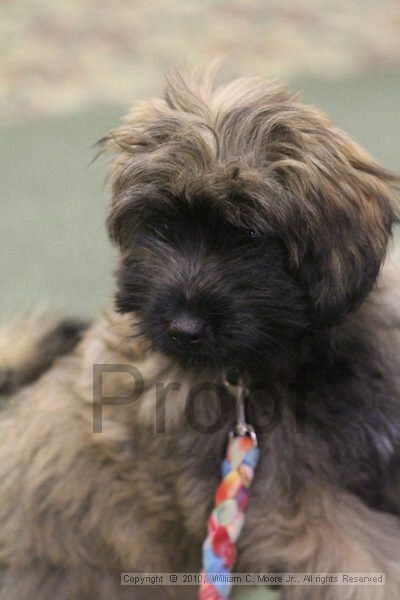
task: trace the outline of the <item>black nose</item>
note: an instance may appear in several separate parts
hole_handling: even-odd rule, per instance
[[[206,322],[200,317],[187,312],[183,312],[174,316],[171,320],[168,327],[168,332],[171,338],[175,341],[183,343],[195,343],[200,341],[204,336],[206,332]]]

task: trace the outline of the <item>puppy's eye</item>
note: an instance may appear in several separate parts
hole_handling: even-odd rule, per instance
[[[258,239],[259,239],[259,234],[253,229],[247,229],[245,232],[246,239],[250,241],[254,241]]]

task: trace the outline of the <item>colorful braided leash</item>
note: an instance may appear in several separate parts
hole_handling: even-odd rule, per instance
[[[252,426],[246,423],[244,402],[246,389],[241,378],[237,384],[231,384],[226,379],[225,384],[234,393],[236,401],[236,425],[230,435],[226,452],[226,457],[222,464],[222,480],[215,493],[215,506],[208,520],[208,533],[203,545],[203,561],[202,580],[199,593],[199,600],[222,600],[230,597],[232,584],[225,581],[223,576],[231,572],[236,559],[236,544],[244,524],[244,513],[249,500],[249,489],[254,476],[254,471],[259,458],[256,435]]]

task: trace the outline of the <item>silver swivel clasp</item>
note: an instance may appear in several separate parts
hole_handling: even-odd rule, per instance
[[[244,381],[243,375],[236,369],[233,368],[225,370],[224,375],[223,382],[226,388],[235,400],[235,423],[231,435],[238,436],[244,436],[249,435],[252,439],[256,447],[257,445],[257,438],[254,428],[246,420],[246,401],[249,396],[249,391]]]

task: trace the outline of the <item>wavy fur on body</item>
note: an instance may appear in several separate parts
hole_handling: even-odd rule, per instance
[[[200,571],[201,548],[232,416],[229,403],[207,393],[196,406],[198,422],[213,423],[222,414],[222,427],[207,435],[188,423],[187,402],[189,391],[202,381],[220,383],[224,366],[239,365],[251,381],[262,380],[264,386],[249,398],[248,417],[258,431],[261,454],[238,552],[237,571],[344,572],[386,572],[386,586],[283,587],[284,600],[397,600],[400,594],[400,379],[398,365],[400,348],[399,273],[396,259],[387,260],[374,289],[396,216],[395,179],[318,112],[291,99],[281,88],[256,79],[239,80],[213,91],[208,78],[177,76],[169,82],[165,99],[140,104],[105,142],[113,157],[113,199],[108,223],[112,239],[121,247],[116,311],[93,323],[77,349],[13,399],[0,418],[0,599],[153,598],[154,588],[120,586],[120,572]],[[93,368],[95,364],[136,365],[145,381],[139,397],[115,406],[106,397],[121,397],[132,392],[132,375],[121,370],[103,374],[102,433],[93,433]],[[206,333],[197,346],[178,350],[168,334],[168,321],[182,305],[207,321]],[[165,598],[196,598],[196,588],[166,587],[156,593]],[[156,434],[160,416],[160,388],[165,392],[165,427]]]
[[[43,373],[50,368],[56,358],[71,351],[79,341],[83,330],[87,328],[87,324],[82,321],[63,318],[56,313],[43,310],[30,313],[23,317],[19,316],[10,322],[0,326],[0,394],[9,394],[21,387],[35,380]]]

